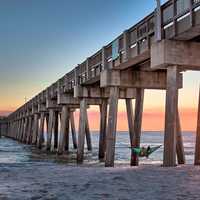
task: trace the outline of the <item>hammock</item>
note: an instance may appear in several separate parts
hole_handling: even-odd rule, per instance
[[[149,155],[150,155],[161,147],[163,145],[160,145],[158,146],[146,148],[142,147],[143,148],[131,148],[132,152],[133,155],[141,157],[147,157],[148,159]]]

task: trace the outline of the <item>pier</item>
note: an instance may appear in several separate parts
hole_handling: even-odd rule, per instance
[[[84,61],[73,68],[57,81],[42,91],[15,111],[6,118],[0,118],[0,133],[5,136],[9,137],[24,143],[37,146],[40,150],[43,146],[48,151],[55,151],[60,155],[69,151],[69,134],[72,134],[73,149],[77,149],[77,163],[84,163],[84,151],[86,144],[89,151],[93,150],[89,122],[87,111],[91,105],[95,105],[99,107],[100,116],[99,139],[99,160],[105,160],[105,167],[113,167],[115,158],[116,128],[117,123],[118,103],[119,99],[125,100],[126,104],[130,141],[130,147],[140,147],[144,94],[147,89],[166,90],[165,120],[164,143],[163,166],[170,167],[185,163],[185,156],[180,124],[178,104],[178,97],[179,89],[183,88],[183,73],[189,70],[200,71],[200,0],[170,0],[140,21],[129,29],[125,31],[108,44],[104,46],[97,52],[89,57]],[[199,111],[195,158],[195,164],[200,165],[200,102],[199,104]],[[80,111],[78,132],[76,132],[75,126],[74,113],[77,109]],[[139,159],[131,156],[131,165],[135,166],[139,165]],[[44,127],[47,123],[47,140],[44,144]],[[59,120],[60,122],[60,135],[59,132]],[[133,102],[135,105],[133,110]]]
[[[7,130],[8,132],[7,127],[8,129],[7,122],[7,118],[2,116],[0,116],[0,139],[2,136],[6,136],[7,134]]]

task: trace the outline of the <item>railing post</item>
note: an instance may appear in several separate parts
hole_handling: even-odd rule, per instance
[[[87,58],[86,61],[86,80],[89,80],[90,79],[89,74],[89,58]]]
[[[124,53],[125,57],[124,55],[124,60],[125,62],[128,61],[129,57],[129,52],[130,54],[129,47],[129,37],[127,29],[126,31],[124,31],[123,35],[123,39]]]
[[[156,13],[156,28],[155,26],[156,30],[155,34],[156,36],[156,41],[161,41],[162,39],[162,20],[161,9],[161,5],[160,0],[156,0],[157,4]]]
[[[107,64],[106,53],[106,49],[104,46],[102,49],[102,71],[106,69],[107,68]]]
[[[176,18],[175,18],[177,11],[176,5],[176,1],[174,0],[173,1],[173,36],[176,36],[177,31],[175,30],[177,30],[176,23]]]
[[[192,28],[194,23],[193,14],[193,0],[190,0],[190,25]]]
[[[77,86],[78,85],[78,81],[77,68],[79,66],[75,67],[74,72],[74,86]]]

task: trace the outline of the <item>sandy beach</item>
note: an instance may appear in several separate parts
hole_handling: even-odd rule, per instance
[[[13,140],[2,138],[0,141],[0,200],[52,200],[102,200],[161,200],[192,200],[199,199],[200,195],[199,185],[200,181],[200,167],[195,167],[191,164],[180,166],[173,168],[164,168],[155,162],[161,161],[162,151],[158,152],[138,167],[130,167],[126,155],[129,151],[125,149],[118,149],[116,156],[115,168],[105,168],[103,163],[95,159],[98,154],[98,150],[94,144],[93,154],[86,152],[83,165],[77,165],[74,152],[69,153],[62,156],[58,156],[54,153],[48,153],[44,150],[39,150],[33,146],[25,145]],[[193,146],[192,139],[186,134],[184,138],[187,149],[188,159],[193,156],[193,148],[188,147]],[[124,139],[128,137],[122,134],[120,139],[117,145],[123,144]],[[148,142],[150,135],[144,134],[143,143]],[[160,134],[156,133],[158,137],[154,134],[157,143],[161,141]],[[95,145],[95,133],[92,138]]]
[[[0,165],[0,200],[12,199],[15,200],[30,199],[34,200],[39,199],[78,200],[88,200],[97,199],[101,200],[105,199],[120,200],[148,200],[152,199],[155,200],[160,199],[165,200],[180,200],[185,199],[190,200],[199,199],[200,195],[199,185],[200,177],[199,168],[189,165],[173,168],[163,168],[159,166],[147,166],[149,165],[131,168],[127,166],[111,168],[95,167],[83,167],[67,166],[63,164],[49,163],[40,163],[36,164],[30,164]]]

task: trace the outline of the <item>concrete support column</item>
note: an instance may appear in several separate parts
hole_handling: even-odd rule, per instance
[[[22,118],[21,121],[21,128],[18,140],[21,141],[22,141],[24,128],[24,118]]]
[[[85,124],[86,122],[85,127],[86,139],[88,151],[91,151],[92,149],[92,144],[90,131],[89,124],[88,115],[86,111],[86,113]]]
[[[116,134],[117,118],[118,106],[119,88],[117,87],[111,87],[110,90],[109,107],[108,121],[106,133],[106,153],[105,166],[108,167],[113,167],[114,165],[115,150]]]
[[[46,125],[46,129],[48,132],[49,120],[49,113],[46,113],[45,116]]]
[[[196,138],[195,153],[195,157],[194,164],[196,165],[200,165],[200,89],[199,91],[199,97],[198,112],[197,127],[196,134]]]
[[[78,142],[77,157],[77,161],[78,163],[82,163],[84,158],[84,151],[85,135],[86,126],[87,110],[87,104],[86,99],[82,98],[84,99],[81,99],[80,104],[80,110],[79,125]]]
[[[126,100],[126,106],[127,114],[128,124],[129,130],[130,144],[132,148],[134,144],[134,142],[133,144],[134,138],[134,116],[133,112],[132,99],[126,99],[125,102]]]
[[[18,130],[17,134],[16,139],[19,140],[19,138],[21,131],[22,119],[20,117],[18,124]]]
[[[65,151],[69,151],[69,128],[70,114],[70,108],[68,108],[67,117],[67,119],[65,123],[66,123],[66,127],[64,141],[64,147]]]
[[[16,120],[15,119],[13,126],[13,139],[16,139],[16,137],[18,129],[17,125],[18,125]]]
[[[75,127],[74,116],[73,112],[70,112],[70,116],[71,128],[72,137],[73,145],[74,149],[77,149],[77,144],[76,131]]]
[[[0,121],[0,139],[2,136],[2,125]]]
[[[69,107],[66,105],[65,104],[62,108],[61,117],[61,128],[59,140],[58,149],[58,154],[62,154],[66,146],[66,138],[68,137],[69,121]]]
[[[102,104],[100,106],[100,126],[99,143],[99,159],[104,159],[105,155],[106,147],[106,130],[107,114],[107,101],[105,98],[102,102]]]
[[[15,123],[15,132],[14,139],[16,140],[18,135],[19,129],[19,120],[16,120]]]
[[[27,134],[26,143],[29,144],[31,143],[32,131],[32,120],[33,122],[31,114],[28,118],[28,129]]]
[[[39,131],[38,134],[37,146],[40,150],[42,147],[42,145],[44,141],[44,126],[45,118],[45,114],[43,111],[40,115]]]
[[[15,132],[15,127],[14,129],[15,121],[12,122],[12,127],[11,138],[14,138]]]
[[[54,149],[57,149],[58,147],[58,122],[59,112],[57,111],[55,111],[54,122],[54,128],[53,126],[54,132]]]
[[[178,89],[177,85],[178,71],[176,66],[171,66],[173,67],[168,67],[167,72],[167,82],[166,99],[165,118],[165,126],[164,145],[164,155],[163,166],[167,167],[171,167],[176,166],[176,131],[177,127],[176,124],[177,120],[178,100]]]
[[[182,134],[180,121],[180,117],[178,111],[177,112],[177,128],[176,132],[177,130],[176,135],[176,148],[177,156],[178,164],[185,164],[185,157],[184,148]]]
[[[17,131],[15,139],[18,140],[18,137],[20,133],[21,119],[18,119],[17,124]]]
[[[134,130],[131,134],[131,141],[134,133],[134,137],[132,142],[132,146],[135,147],[140,147],[140,140],[141,136],[142,122],[143,106],[144,98],[144,89],[138,88],[136,90],[135,110],[134,126]],[[131,152],[131,166],[137,166],[139,163],[139,161],[138,157]],[[129,118],[130,124],[131,128],[132,127],[131,123],[133,116],[130,120]],[[130,102],[129,103],[130,105]]]
[[[39,114],[35,113],[37,114],[34,114],[33,129],[33,131],[32,144],[36,144],[37,142],[38,133],[39,125]]]
[[[46,149],[48,152],[51,148],[52,135],[53,127],[54,115],[54,111],[55,110],[51,109],[49,111],[48,129],[47,130],[47,138]]]
[[[28,128],[28,117],[25,117],[24,127],[23,134],[22,142],[25,143],[26,141],[27,134]]]

